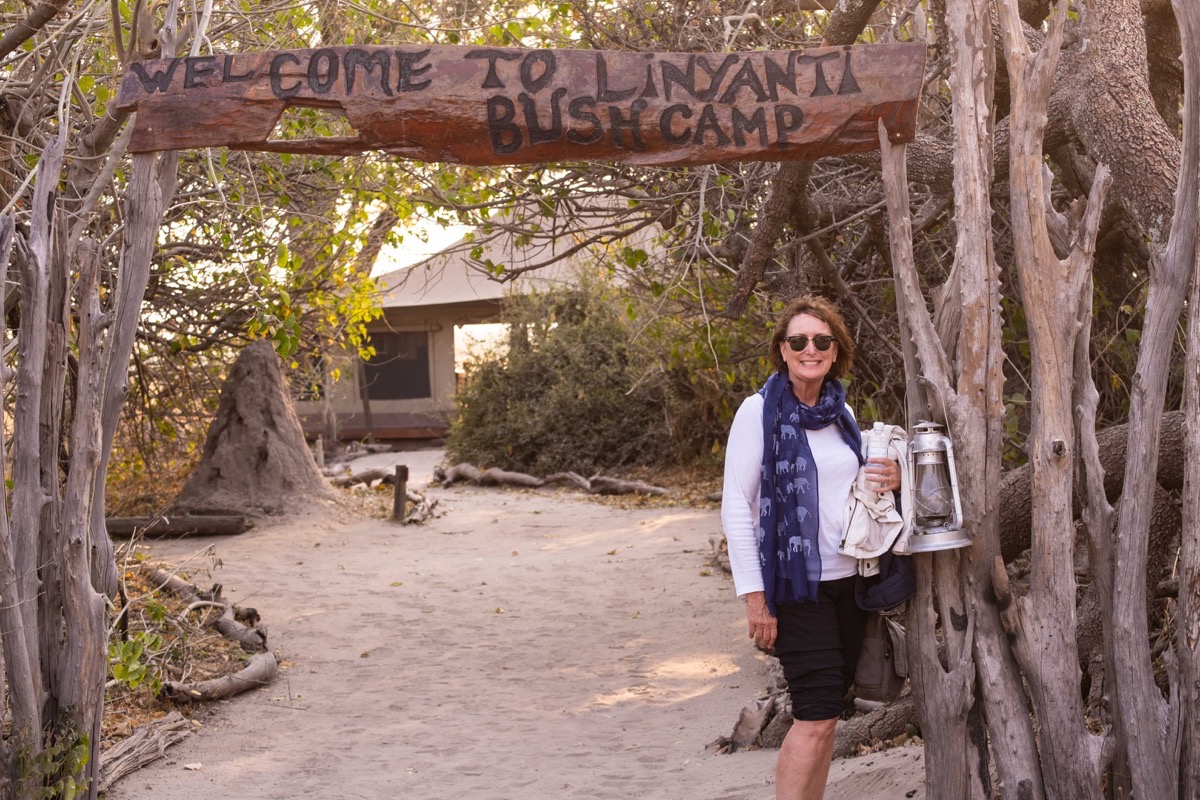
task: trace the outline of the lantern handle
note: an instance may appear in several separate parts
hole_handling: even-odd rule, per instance
[[[948,431],[949,423],[944,397],[938,385],[922,375],[918,375],[906,384],[904,398],[905,420],[905,424],[906,431],[911,432],[912,428],[909,413],[908,393],[911,386],[915,383],[923,382],[933,389],[941,404],[942,417]]]

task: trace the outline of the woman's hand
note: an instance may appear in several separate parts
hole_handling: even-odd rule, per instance
[[[745,596],[749,631],[749,636],[761,650],[769,650],[773,647],[777,634],[777,619],[770,614],[765,597],[765,592],[750,592]]]
[[[866,477],[872,488],[878,492],[892,491],[900,488],[900,466],[895,460],[876,457],[869,460],[865,466]]]

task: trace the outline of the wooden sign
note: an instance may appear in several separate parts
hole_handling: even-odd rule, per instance
[[[130,148],[134,152],[216,146],[253,150],[344,155],[376,149],[410,159],[478,165],[604,160],[643,165],[703,164],[744,160],[777,161],[870,150],[878,146],[877,121],[882,119],[895,143],[913,139],[925,60],[924,44],[905,43],[771,52],[713,53],[661,53],[512,49],[457,46],[342,47],[155,60],[131,64],[123,80],[118,106],[138,112]],[[286,106],[314,107],[343,112],[359,136],[295,140],[271,138]]]

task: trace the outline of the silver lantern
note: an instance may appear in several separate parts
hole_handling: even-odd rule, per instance
[[[969,546],[972,540],[962,532],[962,511],[957,481],[952,443],[940,424],[922,421],[914,427],[910,439],[908,455],[912,482],[913,530],[908,549],[912,553],[930,552]]]

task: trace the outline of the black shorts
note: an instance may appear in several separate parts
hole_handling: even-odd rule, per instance
[[[820,582],[817,602],[784,603],[777,606],[778,630],[774,653],[780,660],[792,700],[792,711],[795,719],[811,721],[832,719],[841,717],[845,695],[853,683],[855,667],[864,637],[866,614],[856,603],[854,588],[857,577],[852,577]]]

